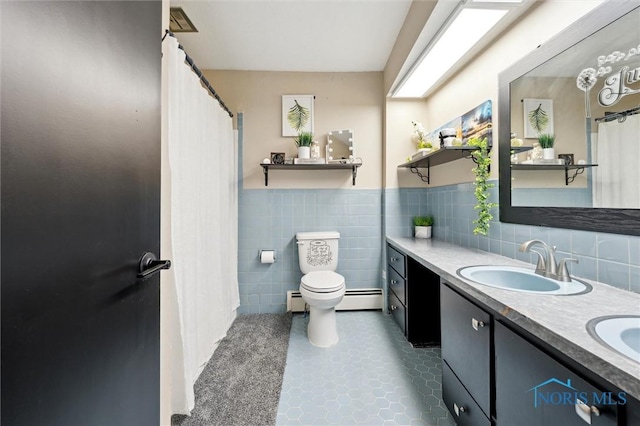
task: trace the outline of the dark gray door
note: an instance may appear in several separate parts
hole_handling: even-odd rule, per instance
[[[144,281],[137,278],[139,257],[146,251],[159,252],[160,164],[160,105],[161,5],[160,1],[16,2],[1,1],[1,43],[1,183],[1,422],[6,425],[159,425],[159,273]]]

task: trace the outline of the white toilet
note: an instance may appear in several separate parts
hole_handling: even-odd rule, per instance
[[[336,323],[335,308],[345,296],[345,280],[343,276],[335,272],[338,262],[338,240],[341,235],[337,232],[298,232],[296,236],[298,247],[300,269],[305,275],[301,278],[300,291],[303,300],[310,306],[310,317],[308,327],[308,338],[313,345],[321,347],[329,347],[335,345],[339,339]]]

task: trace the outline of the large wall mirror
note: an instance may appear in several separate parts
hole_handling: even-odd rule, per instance
[[[500,221],[507,222],[635,235],[640,235],[640,7],[637,1],[608,1],[499,75],[499,153],[500,175]],[[554,135],[553,154],[543,153],[544,135]]]

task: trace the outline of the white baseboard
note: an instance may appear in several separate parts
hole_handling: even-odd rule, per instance
[[[347,289],[343,300],[336,306],[336,310],[383,310],[383,294],[381,288],[370,288],[368,289]],[[305,303],[299,291],[287,291],[287,311],[296,312],[304,312],[305,308]]]

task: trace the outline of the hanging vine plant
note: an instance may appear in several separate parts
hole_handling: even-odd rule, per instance
[[[489,201],[489,189],[496,185],[487,182],[490,174],[489,170],[491,162],[489,147],[487,138],[480,139],[476,138],[472,138],[468,140],[468,145],[479,147],[470,154],[476,165],[473,169],[475,177],[475,189],[474,194],[476,198],[477,202],[474,209],[478,210],[478,217],[473,222],[476,226],[473,231],[474,235],[487,235],[490,226],[490,222],[493,217],[489,210],[498,205]]]

